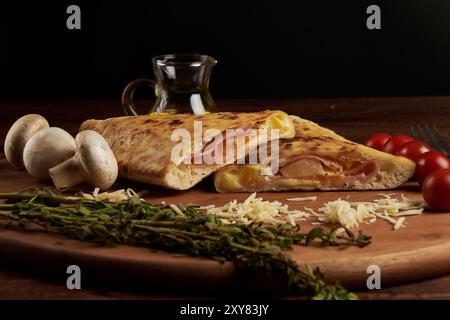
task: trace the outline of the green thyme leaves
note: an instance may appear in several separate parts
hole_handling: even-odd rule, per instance
[[[305,233],[300,232],[300,227],[287,224],[274,227],[254,223],[249,225],[241,224],[223,224],[217,216],[199,211],[198,206],[176,207],[165,205],[154,205],[143,201],[136,195],[127,200],[115,203],[74,197],[70,197],[43,190],[36,193],[29,192],[25,193],[0,194],[0,199],[5,199],[6,203],[0,204],[0,219],[17,224],[24,228],[31,224],[38,225],[50,232],[57,232],[76,239],[96,242],[109,245],[118,243],[141,246],[172,252],[178,255],[188,255],[208,258],[221,262],[230,261],[243,270],[264,272],[267,276],[278,281],[291,293],[307,295],[310,299],[353,299],[357,297],[338,284],[331,285],[326,283],[322,274],[318,268],[300,269],[294,260],[286,253],[295,245],[308,245],[317,240],[325,246],[367,246],[370,242],[370,237],[360,232],[356,237],[348,229],[343,233],[337,233],[338,227],[334,227],[329,230],[322,228],[315,228]]]

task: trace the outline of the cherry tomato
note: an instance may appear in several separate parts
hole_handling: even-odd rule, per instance
[[[422,186],[422,194],[425,200],[432,209],[444,211],[450,211],[450,169],[441,169],[433,172],[428,175],[424,180]]]
[[[400,135],[396,135],[391,137],[386,143],[383,148],[382,151],[393,154],[395,154],[395,153],[399,147],[406,143],[414,140],[413,138],[407,135],[401,134]]]
[[[410,141],[397,148],[396,155],[403,156],[415,162],[417,162],[418,158],[423,154],[425,153],[433,150],[429,145],[421,141]]]
[[[450,169],[450,159],[442,153],[435,151],[430,151],[421,155],[418,159],[416,163],[416,169],[415,174],[416,178],[420,184],[422,184],[426,176],[435,171],[441,169]]]
[[[374,149],[379,150],[381,151],[386,142],[391,138],[391,135],[390,135],[386,133],[379,133],[371,135],[365,143],[365,145]]]

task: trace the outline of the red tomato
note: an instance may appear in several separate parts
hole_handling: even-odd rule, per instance
[[[421,141],[410,141],[397,148],[396,155],[403,156],[415,162],[417,162],[418,158],[423,154],[425,153],[433,150],[429,145]]]
[[[399,147],[406,143],[414,140],[413,138],[407,135],[401,134],[400,135],[396,135],[391,137],[386,143],[383,148],[382,151],[393,154],[395,154],[395,153]]]
[[[427,176],[423,182],[422,187],[422,194],[425,200],[432,209],[444,211],[450,211],[450,169],[441,169],[431,173]]]
[[[379,150],[381,151],[386,142],[391,138],[391,135],[390,135],[386,133],[379,133],[371,135],[365,143],[365,145],[374,149]]]
[[[450,159],[442,153],[435,151],[430,151],[421,155],[418,159],[416,163],[416,168],[415,172],[416,178],[420,184],[422,184],[426,176],[431,173],[437,170],[442,169],[450,169]]]

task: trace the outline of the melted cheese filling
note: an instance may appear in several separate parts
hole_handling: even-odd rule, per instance
[[[265,143],[269,140],[293,138],[295,135],[295,126],[291,118],[285,112],[279,111],[275,111],[266,119],[264,124],[259,129],[263,131],[258,133],[255,140],[253,134],[246,133],[242,136],[237,130],[233,135],[229,136],[223,132],[218,136],[212,137],[203,149],[201,153],[191,155],[190,151],[187,153],[180,153],[176,159],[181,159],[174,164],[177,165],[181,164],[187,156],[196,157],[202,157],[205,155],[215,156],[216,148],[222,149],[222,155],[221,159],[224,159],[227,164],[234,163],[237,159],[237,154],[228,155],[226,151],[227,139],[229,137],[234,139],[234,149],[238,148],[238,144],[244,144],[245,154],[254,149],[258,146]],[[276,137],[271,136],[270,130],[273,129],[278,130],[278,136]]]
[[[289,164],[279,169],[282,176],[288,178],[293,178],[302,176],[325,175],[325,171],[320,161],[309,159],[300,159]]]
[[[300,187],[310,189],[318,188],[321,186],[338,186],[341,184],[351,184],[352,182],[372,176],[374,171],[379,172],[378,166],[370,161],[366,161],[367,165],[360,166],[360,170],[346,174],[341,170],[334,169],[323,165],[319,160],[307,158],[303,158],[292,162],[280,168],[278,173],[274,176],[268,176],[261,174],[269,168],[261,164],[253,165],[231,166],[221,169],[220,174],[216,174],[215,180],[215,184],[217,191],[222,192],[269,189],[271,184],[275,183],[279,187],[286,187],[291,188]]]
[[[284,112],[280,111],[276,111],[267,119],[266,124],[268,125],[269,129],[278,129],[279,131],[279,138],[292,138],[294,137],[296,133],[295,126],[292,120],[289,116],[289,115]]]

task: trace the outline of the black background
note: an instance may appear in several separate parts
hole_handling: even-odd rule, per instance
[[[339,1],[280,1],[161,1],[28,1],[4,1],[0,5],[0,99],[64,99],[105,98],[118,99],[126,83],[138,77],[153,77],[150,57],[162,53],[192,52],[208,54],[220,61],[214,70],[211,82],[211,92],[218,98],[269,97],[427,95],[450,94],[450,0],[427,0],[419,1],[398,0],[382,1],[343,0]],[[82,30],[67,30],[66,25],[66,9],[71,3],[81,6]],[[382,30],[368,30],[366,26],[366,7],[374,3],[381,7]]]

